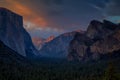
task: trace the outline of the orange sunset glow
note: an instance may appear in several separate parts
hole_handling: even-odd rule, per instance
[[[28,21],[34,24],[38,25],[37,28],[39,26],[44,27],[48,24],[47,23],[43,17],[41,16],[37,16],[37,14],[32,10],[28,7],[18,2],[18,0],[2,0],[4,1],[0,1],[0,6],[7,8],[23,16],[24,17],[24,21]],[[29,1],[30,0],[28,0],[28,1]],[[4,4],[3,5],[3,3],[4,3]]]

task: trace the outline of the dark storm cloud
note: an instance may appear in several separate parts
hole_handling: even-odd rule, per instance
[[[62,12],[58,10],[50,10],[52,11],[48,11],[48,16],[61,16],[62,14]]]
[[[50,5],[54,5],[52,4],[61,5],[64,3],[64,0],[40,0],[43,1],[45,4]]]
[[[120,0],[110,0],[110,3],[108,3],[105,9],[107,14],[107,15],[114,16],[120,16]]]
[[[44,17],[45,18],[49,18],[49,16],[58,16],[62,15],[62,10],[61,6],[64,4],[64,0],[26,0],[26,2],[23,0],[18,1],[22,4],[27,6],[33,10],[33,12],[36,12],[36,14]]]
[[[95,1],[94,1],[92,5],[95,7],[97,8],[95,9],[98,9],[102,11],[106,16],[119,16],[120,14],[120,0],[100,0],[102,1],[97,0]]]
[[[54,2],[58,5],[63,5],[64,4],[64,0],[54,0]]]

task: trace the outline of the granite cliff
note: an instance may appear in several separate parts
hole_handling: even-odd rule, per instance
[[[30,36],[26,30],[24,29],[23,24],[23,17],[5,8],[0,8],[0,40],[6,45],[21,55],[29,57],[31,56],[31,57],[36,54],[37,54],[37,51],[33,44]]]

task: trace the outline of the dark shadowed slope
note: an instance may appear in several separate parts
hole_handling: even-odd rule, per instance
[[[0,65],[3,64],[16,65],[16,66],[20,65],[23,66],[30,65],[29,59],[28,61],[25,57],[24,57],[13,50],[8,47],[1,41],[0,42]]]

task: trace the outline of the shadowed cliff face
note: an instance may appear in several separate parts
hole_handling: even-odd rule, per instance
[[[89,50],[88,50],[90,45],[93,43],[93,40],[88,37],[84,34],[78,33],[76,33],[73,40],[71,41],[69,46],[68,53],[69,51],[68,58],[70,60],[84,60],[82,59],[86,57],[84,56],[89,56]]]
[[[91,59],[97,59],[101,56],[99,55],[104,55],[108,53],[112,53],[112,52],[120,50],[120,26],[118,25],[105,20],[104,19],[103,23],[95,20],[93,20],[88,27],[88,28],[85,34],[81,34],[77,33],[74,38],[71,42],[69,46],[69,51],[68,49],[69,53],[68,58],[70,60],[76,60],[74,59],[81,60],[86,60],[84,61]]]
[[[0,40],[4,42],[5,45],[6,43],[6,45],[20,54],[24,56],[31,56],[36,53],[37,53],[37,51],[34,47],[32,43],[31,38],[24,28],[23,27],[23,20],[22,16],[19,15],[8,10],[4,8],[0,8]]]
[[[91,47],[91,52],[94,53],[98,53],[102,54],[111,53],[114,51],[118,51],[120,48],[120,32],[119,34],[120,30],[119,30],[117,31],[116,31],[112,34],[106,37],[105,38],[98,41],[94,43]]]

